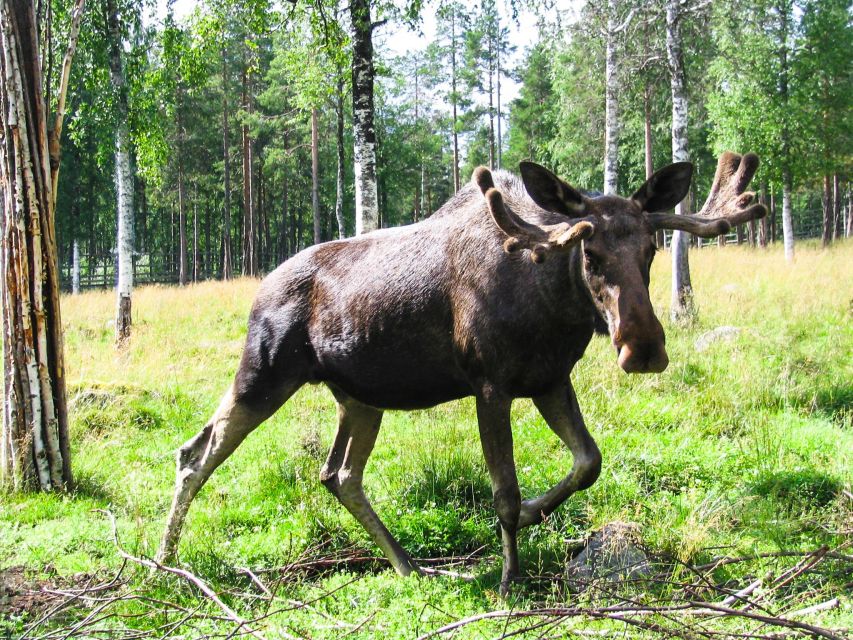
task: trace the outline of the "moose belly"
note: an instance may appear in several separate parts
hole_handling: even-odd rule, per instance
[[[385,409],[410,409],[425,408],[470,395],[472,390],[455,366],[450,350],[422,336],[396,339],[392,336],[373,336],[369,339],[339,336],[314,345],[317,361],[315,380],[332,384],[359,401],[372,406]]]

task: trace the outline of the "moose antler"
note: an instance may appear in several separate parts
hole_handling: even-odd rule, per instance
[[[674,229],[686,231],[702,237],[710,238],[727,233],[731,227],[765,216],[768,209],[762,204],[752,202],[756,193],[745,191],[759,165],[759,157],[753,153],[748,153],[743,156],[727,151],[720,156],[712,187],[704,205],[697,215],[676,215],[665,213],[647,213],[647,218],[655,229]]]
[[[494,183],[490,170],[485,167],[477,167],[473,173],[472,181],[478,185],[484,195],[493,220],[500,230],[508,236],[502,247],[508,254],[522,249],[529,249],[531,260],[536,263],[542,263],[547,253],[553,251],[564,252],[592,235],[594,228],[590,221],[583,220],[574,224],[563,223],[541,227],[530,223],[524,220],[505,205],[501,192],[494,187]]]

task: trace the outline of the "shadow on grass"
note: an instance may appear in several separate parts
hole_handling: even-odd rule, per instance
[[[804,511],[824,507],[834,500],[841,488],[840,484],[834,477],[812,470],[801,470],[797,471],[786,471],[764,474],[750,486],[750,494],[769,499],[793,511]]]
[[[82,498],[87,498],[105,504],[115,504],[121,501],[118,494],[113,491],[109,486],[108,481],[86,472],[77,471],[74,476],[74,485],[72,495]]]

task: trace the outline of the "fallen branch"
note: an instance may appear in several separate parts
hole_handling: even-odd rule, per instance
[[[245,628],[249,634],[261,640],[265,640],[264,636],[257,631],[249,628],[247,622],[238,614],[220,599],[218,595],[202,580],[187,570],[163,565],[156,561],[134,556],[124,551],[119,542],[115,517],[110,511],[102,509],[93,510],[106,515],[111,521],[113,540],[119,554],[125,559],[149,568],[180,576],[195,586],[222,610],[226,616],[238,625],[238,630]],[[293,636],[281,630],[282,635],[289,640],[298,640]]]

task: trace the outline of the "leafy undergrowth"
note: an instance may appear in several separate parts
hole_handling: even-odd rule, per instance
[[[652,296],[666,329],[671,365],[663,375],[628,377],[619,370],[607,339],[596,338],[572,376],[588,424],[605,457],[601,477],[591,489],[574,497],[544,523],[521,533],[524,580],[507,604],[498,600],[499,554],[488,477],[480,452],[473,402],[465,400],[418,412],[388,412],[366,475],[367,490],[385,523],[411,553],[438,566],[474,575],[472,582],[449,576],[402,580],[379,561],[366,534],[320,484],[317,472],[334,433],[335,403],[325,387],[305,387],[249,438],[214,475],[193,504],[180,547],[181,565],[211,585],[227,604],[266,637],[355,638],[413,638],[459,619],[498,609],[623,606],[625,602],[675,602],[677,598],[715,601],[719,588],[737,591],[760,578],[777,577],[822,546],[842,555],[851,536],[853,463],[853,244],[846,242],[828,251],[802,246],[794,266],[785,265],[780,250],[704,249],[691,255],[700,320],[688,329],[667,324],[668,255],[660,255],[654,266]],[[121,354],[112,348],[113,295],[99,291],[63,299],[76,489],[72,495],[6,495],[0,498],[0,567],[20,584],[43,592],[46,585],[110,584],[122,564],[105,510],[115,514],[120,542],[132,556],[152,557],[170,503],[176,448],[200,429],[229,383],[241,351],[247,313],[258,282],[246,280],[186,288],[144,287],[134,294],[134,339]],[[126,637],[120,629],[135,629],[153,636],[226,636],[236,628],[217,606],[180,578],[130,564],[106,593],[132,593],[139,597],[118,600],[102,622],[85,622],[98,603],[80,598],[34,628],[49,606],[12,607],[0,588],[0,636],[43,635],[82,624],[71,636]],[[660,563],[659,581],[626,583],[608,591],[568,589],[564,568],[578,540],[614,520],[637,522],[640,538]],[[853,628],[850,565],[828,556],[778,589],[757,589],[755,612],[783,613],[838,599],[838,606],[806,613],[796,620],[825,628]],[[518,400],[513,408],[517,468],[524,497],[542,492],[567,473],[572,458],[527,400]],[[533,630],[535,620],[496,618],[459,627],[453,638],[498,637],[515,629],[520,637],[573,637],[581,630],[653,637],[664,631],[607,618],[565,616]],[[684,592],[695,580],[685,567],[706,564],[717,556],[742,557],[777,553],[711,570],[705,592]],[[779,631],[748,618],[715,619],[716,628],[730,634]],[[699,352],[693,345],[700,335],[723,324],[739,327],[740,333]],[[277,595],[270,602],[245,568]]]

